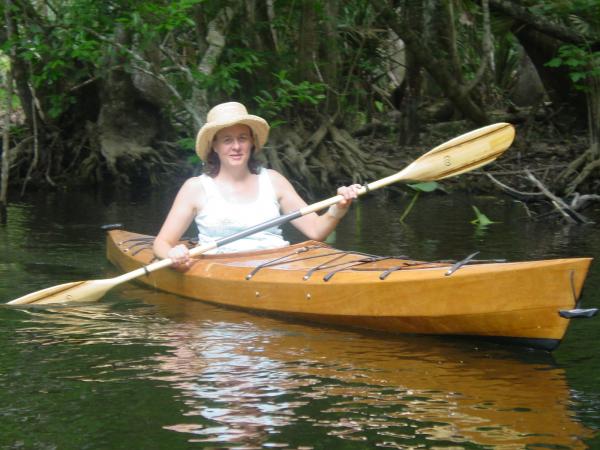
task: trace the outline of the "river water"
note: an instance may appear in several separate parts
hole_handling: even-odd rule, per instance
[[[424,448],[482,449],[563,448],[600,448],[600,318],[573,321],[565,340],[553,354],[474,340],[416,336],[389,336],[291,322],[222,309],[131,284],[115,288],[98,303],[68,307],[0,308],[0,449],[83,449],[274,448],[315,449]],[[456,194],[422,196],[403,224],[398,220],[410,198],[384,194],[360,200],[336,231],[335,246],[377,254],[405,254],[417,259],[460,259],[477,250],[481,259],[537,259],[567,256],[594,256],[600,253],[599,225],[566,227],[551,220],[528,222],[525,208],[509,199]],[[105,260],[102,224],[120,222],[133,231],[155,234],[172,198],[172,193],[100,194],[58,192],[35,195],[10,205],[8,225],[0,227],[0,303],[63,282],[116,276],[116,270]],[[600,307],[600,263],[594,261],[584,292],[584,307]],[[496,223],[481,229],[472,224],[474,204]],[[295,231],[285,228],[291,241],[302,239]],[[600,220],[599,210],[588,212]]]

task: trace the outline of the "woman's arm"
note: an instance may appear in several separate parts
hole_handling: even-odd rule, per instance
[[[187,265],[189,257],[188,250],[184,245],[178,244],[179,240],[188,228],[202,206],[201,202],[204,197],[204,190],[198,178],[191,178],[185,182],[179,191],[157,237],[155,239],[153,247],[155,255],[161,258],[170,258],[174,260],[175,266],[180,266]]]
[[[349,186],[339,187],[337,193],[345,197],[344,199],[332,206],[322,215],[311,213],[294,220],[291,223],[307,237],[311,239],[322,241],[333,231],[341,219],[346,213],[353,199],[357,198],[357,190],[361,186],[357,184]],[[307,206],[307,203],[302,199],[288,180],[276,171],[269,169],[269,174],[274,187],[283,213],[286,214]]]

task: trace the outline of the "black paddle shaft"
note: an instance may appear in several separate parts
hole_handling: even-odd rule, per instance
[[[267,229],[293,220],[303,216],[301,210],[298,210],[291,213],[286,214],[264,222],[239,232],[215,241],[216,247],[221,247],[227,244]]]

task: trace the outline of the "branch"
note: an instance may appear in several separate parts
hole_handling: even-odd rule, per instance
[[[152,66],[151,63],[144,58],[139,54],[116,41],[108,38],[92,29],[86,28],[86,31],[95,36],[100,40],[113,45],[131,56],[133,60],[141,64],[142,65],[133,65],[133,68],[154,78],[161,82],[173,95],[180,103],[183,108],[188,112],[196,124],[199,119],[199,115],[195,108],[191,107],[180,94],[176,88],[160,73],[146,68]]]
[[[472,90],[483,80],[489,66],[494,70],[493,48],[491,26],[490,21],[489,0],[482,0],[483,18],[483,26],[482,49],[483,56],[479,67],[472,81],[467,86],[465,89],[465,94],[470,92]]]
[[[275,23],[276,17],[275,15],[274,0],[266,0],[267,8],[267,14],[269,21],[269,26],[273,41],[275,49],[275,53],[278,54],[279,52],[279,47],[277,29],[272,25]]]
[[[596,201],[600,201],[600,195],[596,194],[586,194],[582,195],[578,193],[576,193],[573,198],[570,205],[572,209],[576,210],[580,210],[585,208],[589,202]]]
[[[39,106],[39,102],[37,98],[35,90],[32,84],[28,83],[31,93],[33,100],[31,103],[32,114],[33,124],[33,140],[34,138],[33,151],[34,155],[25,177],[21,191],[21,197],[23,197],[28,183],[31,177],[32,172],[36,167],[38,163],[39,159],[39,143],[37,113],[41,108]]]
[[[227,6],[221,9],[215,18],[209,22],[206,40],[208,46],[197,68],[199,72],[207,76],[212,74],[225,47],[226,39],[226,33],[230,25],[233,18],[241,6],[240,1],[236,1],[232,7]],[[203,119],[208,111],[207,102],[208,104],[206,89],[198,89],[193,83],[192,96],[192,102],[199,111],[194,117],[195,127],[200,128],[203,124]]]
[[[541,192],[523,192],[515,189],[503,183],[498,180],[491,174],[486,172],[485,174],[491,181],[497,185],[504,191],[510,195],[517,198],[521,200],[525,200],[533,198],[538,198],[546,196]]]
[[[448,11],[447,19],[448,34],[447,41],[450,63],[454,72],[455,72],[459,83],[463,83],[462,65],[459,56],[458,45],[458,41],[456,33],[456,26],[454,6],[454,1],[447,1],[445,5]]]
[[[177,54],[172,51],[167,47],[162,44],[158,47],[163,54],[163,55],[169,59],[173,63],[174,67],[173,68],[169,67],[160,71],[164,73],[175,72],[175,70],[182,71],[180,72],[184,73],[186,78],[189,83],[194,83],[195,80],[191,71],[187,66],[183,65],[176,60]]]
[[[10,168],[9,159],[11,155],[10,148],[10,139],[12,108],[14,82],[13,63],[16,49],[12,48],[9,53],[10,59],[6,76],[5,85],[1,86],[4,92],[5,102],[4,129],[2,135],[2,153],[0,165],[0,202],[1,222],[5,224],[6,218],[6,212],[8,188],[8,183],[10,172]],[[6,36],[7,40],[12,39],[14,32],[13,18],[11,12],[12,4],[10,0],[6,0],[4,7],[4,15],[6,30]]]
[[[208,31],[206,39],[209,45],[200,63],[197,68],[200,72],[206,75],[211,75],[225,46],[226,40],[225,34],[235,13],[235,12],[232,8],[228,6],[220,10],[219,14],[208,24]]]
[[[529,170],[524,170],[527,176],[540,190],[545,196],[549,198],[551,202],[564,218],[571,223],[583,223],[588,224],[593,222],[575,211],[560,198],[552,193],[547,187],[532,174]]]
[[[530,26],[540,32],[562,41],[580,45],[581,44],[587,44],[591,42],[598,44],[598,38],[593,36],[587,36],[574,32],[570,29],[559,24],[550,21],[542,16],[533,14],[526,8],[510,0],[489,0],[491,6],[495,9],[509,16],[518,21]]]

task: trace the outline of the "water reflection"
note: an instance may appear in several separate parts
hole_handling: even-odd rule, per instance
[[[88,382],[122,382],[133,378],[153,381],[171,389],[171,400],[180,403],[179,412],[169,416],[168,422],[155,425],[185,435],[188,441],[225,446],[239,443],[250,449],[265,446],[337,448],[354,443],[371,447],[397,448],[476,445],[510,449],[531,446],[586,448],[582,440],[590,437],[592,432],[575,419],[571,409],[575,405],[562,368],[556,367],[550,355],[491,346],[474,348],[474,344],[421,337],[387,338],[296,324],[225,310],[133,287],[120,291],[118,300],[137,299],[128,303],[109,302],[75,308],[30,309],[22,312],[17,334],[24,345],[68,344],[69,349],[104,346],[136,347],[132,359],[112,350],[88,360],[88,370],[77,369],[61,376]]]
[[[390,338],[287,323],[225,310],[129,286],[109,295],[102,303],[77,307],[16,310],[0,309],[0,416],[0,447],[49,448],[145,448],[228,447],[357,448],[466,447],[523,448],[527,446],[581,448],[594,432],[583,425],[574,414],[596,428],[598,423],[597,350],[598,329],[594,321],[574,323],[556,358],[564,364],[559,368],[549,355],[489,346],[474,349],[474,342],[410,337]],[[469,223],[473,218],[471,206],[479,200],[455,195],[443,198],[423,196],[403,226],[397,221],[406,204],[397,200],[364,199],[337,231],[338,246],[378,254],[405,254],[422,259],[460,258],[481,249],[481,258],[533,259],[560,256],[589,256],[600,249],[599,234],[585,227],[564,227],[540,223],[523,223],[511,204],[489,202],[480,209],[498,223],[480,233]],[[127,228],[153,234],[171,199],[161,198],[140,205],[125,201],[101,205],[89,199],[53,199],[42,195],[37,203],[14,205],[7,228],[0,229],[0,297],[3,301],[61,282],[115,275],[104,259],[103,234],[96,225],[127,220]],[[597,266],[593,264],[586,292],[586,306],[599,306]],[[569,388],[568,377],[580,391]]]

